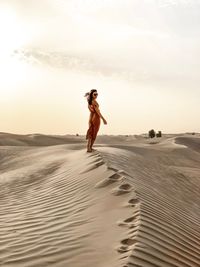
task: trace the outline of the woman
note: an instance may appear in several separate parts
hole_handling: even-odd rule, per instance
[[[89,124],[89,128],[86,135],[86,139],[88,140],[87,147],[87,152],[91,152],[93,151],[92,147],[96,138],[98,132],[100,127],[100,120],[102,119],[104,124],[107,124],[107,122],[100,112],[99,107],[99,105],[96,100],[98,95],[98,94],[96,89],[92,89],[90,92],[85,94],[85,95],[87,98],[88,103],[88,107],[90,111]]]

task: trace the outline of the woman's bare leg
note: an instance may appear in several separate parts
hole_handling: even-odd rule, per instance
[[[89,138],[88,140],[87,147],[87,152],[91,152],[92,150],[92,139]]]
[[[93,146],[95,140],[91,140],[91,151]]]

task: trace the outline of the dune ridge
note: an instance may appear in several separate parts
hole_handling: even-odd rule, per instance
[[[86,153],[81,144],[70,143],[51,146],[0,146],[0,247],[1,253],[0,266],[28,266],[33,267],[37,266],[106,267],[152,267],[198,267],[200,262],[200,181],[199,172],[200,155],[198,147],[193,144],[200,143],[200,137],[181,137],[165,138],[153,145],[140,138],[132,143],[123,142],[122,136],[117,144],[113,142],[99,145],[94,153]]]
[[[116,222],[119,215],[131,213],[122,205],[126,198],[124,194],[129,193],[130,189],[124,181],[125,177],[121,180],[121,175],[111,169],[109,169],[98,152],[88,155],[85,150],[75,151],[68,150],[66,145],[39,149],[41,148],[18,150],[18,158],[7,160],[6,166],[1,173],[0,185],[1,191],[0,212],[1,240],[0,244],[1,250],[1,266],[94,266],[102,266],[102,255],[105,259],[107,265],[117,266],[117,257],[118,235],[121,231]],[[112,180],[111,187],[109,187],[109,192],[101,187],[96,186],[103,177],[108,180]],[[117,201],[116,194],[112,194],[112,188],[114,183],[120,183],[114,189],[120,193]],[[101,247],[103,237],[108,239],[108,244],[105,243],[103,250]],[[28,153],[29,157],[25,160],[23,155]],[[89,258],[88,255],[95,255]],[[106,205],[110,206],[109,210]],[[107,220],[106,224],[103,220]]]
[[[118,157],[119,157],[121,148],[117,145],[118,153],[115,147],[113,153],[102,152],[114,167],[117,161],[118,167],[125,169],[127,178],[129,183],[134,185],[140,201],[139,223],[136,235],[135,230],[131,231],[131,227],[129,224],[129,242],[134,242],[134,248],[128,257],[126,266],[181,266],[200,266],[200,236],[199,232],[200,228],[200,217],[199,207],[200,201],[199,194],[200,190],[199,171],[196,180],[196,184],[192,183],[184,173],[184,166],[181,174],[181,168],[179,165],[179,171],[175,170],[176,161],[174,161],[179,155],[181,149],[182,155],[188,159],[188,153],[191,159],[187,163],[190,168],[199,168],[199,156],[188,148],[171,148],[166,149],[166,155],[163,154],[163,150],[147,149],[146,154],[143,148],[128,147],[131,152],[126,157],[123,150],[120,163]],[[172,159],[164,159],[169,157],[169,153]],[[138,152],[141,157],[136,156]],[[163,163],[159,162],[161,157]],[[131,164],[126,163],[131,160]],[[180,161],[176,163],[180,164]]]

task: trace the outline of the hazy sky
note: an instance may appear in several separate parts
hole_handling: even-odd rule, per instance
[[[200,131],[199,119],[200,115],[200,14],[200,0],[79,0],[0,0],[0,69],[1,73],[0,86],[0,116],[1,126],[0,131],[16,133],[40,133],[59,134],[76,133],[85,134],[87,129],[89,112],[83,94],[93,88],[97,88],[99,93],[98,99],[101,111],[108,122],[107,127],[102,124],[100,134],[127,134],[144,133],[152,128],[170,133],[192,131]]]

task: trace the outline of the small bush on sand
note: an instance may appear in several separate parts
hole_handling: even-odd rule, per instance
[[[157,132],[156,137],[162,137],[162,132],[160,131],[158,131],[158,134]]]
[[[149,136],[150,138],[154,138],[156,135],[156,134],[154,130],[155,129],[153,129],[149,131]]]

